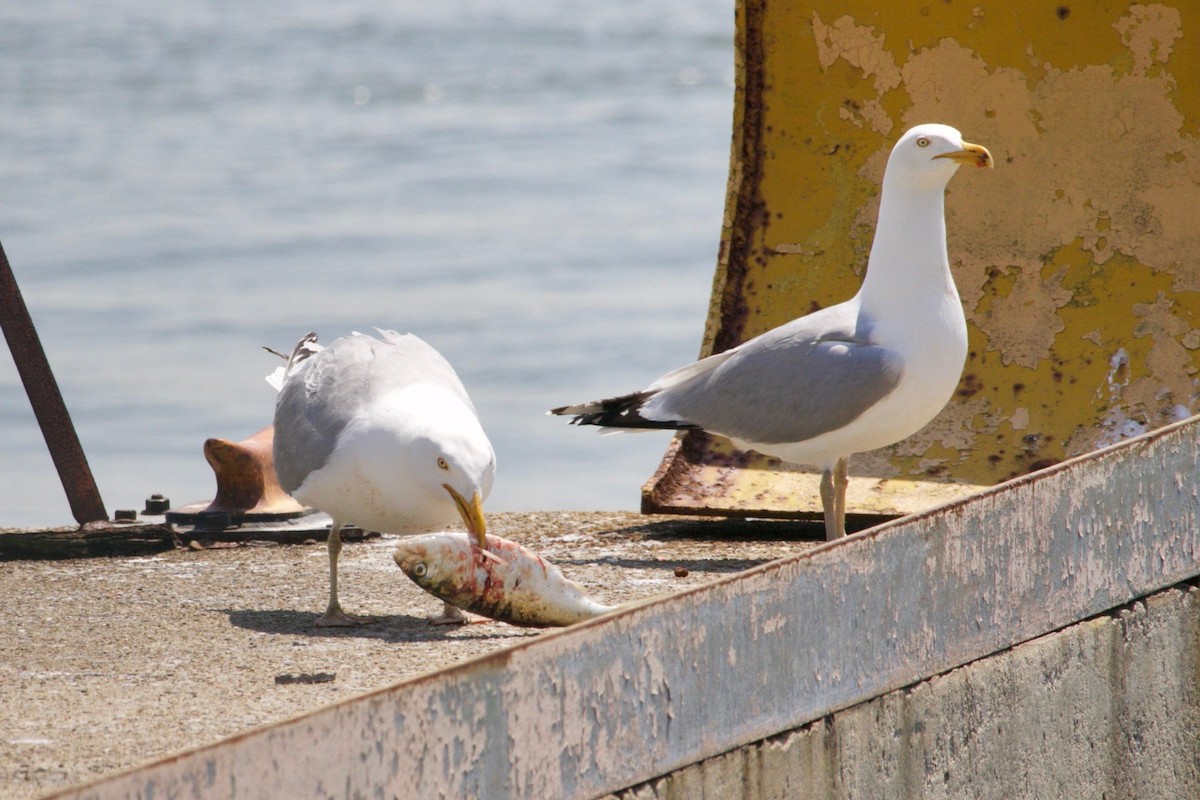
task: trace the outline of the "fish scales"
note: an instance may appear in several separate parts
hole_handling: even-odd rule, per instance
[[[567,579],[558,568],[534,552],[513,541],[490,535],[486,537],[487,552],[475,547],[465,534],[453,531],[401,538],[393,557],[404,573],[427,592],[462,609],[516,625],[535,627],[564,626],[600,615],[613,609],[590,599],[579,585]]]

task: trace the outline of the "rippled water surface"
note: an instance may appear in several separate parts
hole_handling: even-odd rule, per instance
[[[276,365],[260,345],[286,349],[308,329],[332,337],[377,326],[418,333],[451,359],[473,396],[500,459],[490,510],[633,509],[670,438],[663,433],[603,438],[543,415],[549,406],[636,389],[698,352],[718,243],[727,173],[732,105],[732,3],[711,0],[608,2],[268,3],[209,0],[188,4],[121,2],[113,4],[9,3],[0,12],[0,234],[109,508],[139,508],[149,492],[166,493],[177,505],[210,497],[214,486],[200,447],[207,437],[243,438],[270,422],[274,393],[261,378]],[[62,524],[71,517],[10,357],[0,354],[0,525]]]

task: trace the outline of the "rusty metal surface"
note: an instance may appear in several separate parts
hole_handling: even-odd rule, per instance
[[[199,523],[221,517],[225,520],[224,526],[246,522],[279,522],[314,513],[286,493],[279,484],[273,462],[273,426],[267,426],[244,440],[237,442],[215,437],[207,439],[202,447],[205,459],[213,470],[217,485],[215,497],[208,503],[201,502],[165,511],[167,521],[178,524]]]
[[[808,0],[794,4],[741,0],[737,11],[735,111],[726,215],[701,355],[726,349],[790,319],[851,297],[861,283],[878,205],[878,189],[888,151],[902,131],[920,122],[949,122],[993,151],[998,169],[985,180],[964,172],[951,181],[946,200],[949,255],[968,319],[971,352],[956,396],[934,423],[904,442],[851,460],[850,513],[885,516],[921,510],[956,492],[959,496],[1189,416],[1197,410],[1200,365],[1200,228],[1194,222],[1200,203],[1200,93],[1188,91],[1200,69],[1200,5],[1182,0],[1145,4],[1045,4],[1028,0],[951,3]],[[688,433],[643,489],[643,508],[653,512],[820,516],[815,479],[771,460],[733,452],[727,442]]]
[[[273,426],[268,426],[239,443],[215,437],[205,441],[203,449],[205,458],[213,469],[217,483],[217,493],[209,507],[209,511],[223,511],[231,513],[272,514],[292,515],[304,513],[305,509],[285,492],[278,482],[273,463]]]
[[[109,518],[74,427],[5,253],[0,245],[0,324],[56,469],[64,488],[74,518],[81,524],[103,521]]]
[[[1199,417],[1077,459],[955,503],[691,590],[635,605],[602,618],[82,788],[55,796],[63,798],[400,796],[474,798],[592,798],[771,735],[1060,628],[1200,574]]]
[[[820,474],[755,453],[736,450],[724,438],[697,431],[675,437],[655,474],[643,486],[641,509],[646,514],[679,513],[714,516],[749,516],[760,518],[824,519],[819,503]],[[910,476],[864,479],[853,470],[847,491],[846,521],[853,528],[861,528],[968,496],[987,487],[957,482],[936,482]]]

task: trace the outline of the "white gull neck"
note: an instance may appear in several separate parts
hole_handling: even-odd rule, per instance
[[[905,180],[906,176],[891,180],[885,175],[876,232],[869,255],[866,276],[858,294],[863,310],[876,319],[899,314],[907,316],[927,312],[945,302],[948,296],[958,303],[958,296],[948,262],[944,213],[944,190],[950,175],[923,176],[924,181]]]

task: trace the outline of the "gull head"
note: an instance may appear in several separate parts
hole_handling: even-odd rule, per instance
[[[444,527],[450,519],[451,508],[457,511],[472,538],[483,548],[487,540],[482,504],[492,488],[496,465],[494,450],[473,409],[456,394],[435,389],[424,388],[409,391],[408,402],[397,406],[382,404],[378,424],[389,429],[391,436],[378,438],[369,470],[374,474],[391,476],[400,495],[409,499],[405,503],[416,527]]]
[[[486,549],[486,525],[483,513],[483,501],[491,490],[495,471],[495,456],[490,444],[480,429],[476,437],[463,432],[426,439],[422,442],[425,466],[423,477],[428,483],[427,489],[434,493],[441,492],[443,497],[448,493],[471,536],[480,548]]]
[[[950,126],[939,124],[922,124],[908,130],[894,146],[888,160],[885,178],[900,179],[913,185],[927,185],[931,188],[942,189],[961,165],[967,164],[980,167],[993,168],[993,157],[984,146],[964,141],[960,132]]]

